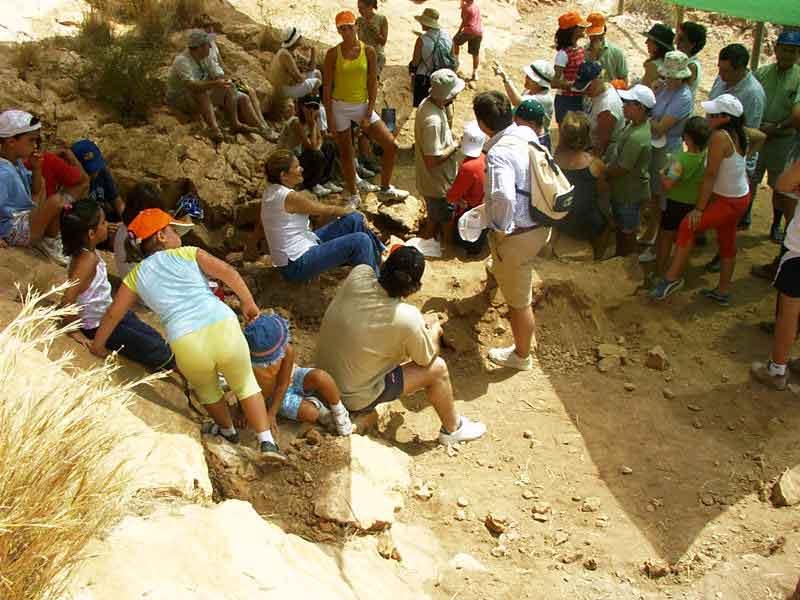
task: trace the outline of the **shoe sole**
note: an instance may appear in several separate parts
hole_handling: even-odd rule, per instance
[[[529,371],[533,369],[532,365],[523,366],[511,365],[500,362],[492,357],[488,356],[489,360],[494,364],[501,367],[513,369],[520,371]]]
[[[261,457],[264,462],[278,464],[285,464],[288,459],[283,455],[278,453],[272,452],[262,452]]]

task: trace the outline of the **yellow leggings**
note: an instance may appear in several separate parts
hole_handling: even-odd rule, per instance
[[[178,368],[188,381],[202,404],[214,404],[223,397],[223,391],[220,386],[218,373],[223,373],[232,391],[241,400],[260,392],[260,387],[254,375],[250,360],[249,347],[236,318],[230,318],[212,324],[174,340],[171,344]]]

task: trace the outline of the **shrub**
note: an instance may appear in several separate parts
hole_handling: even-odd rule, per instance
[[[115,38],[109,14],[103,10],[97,9],[90,9],[84,16],[78,34],[75,39],[77,46],[78,52],[96,51],[109,46],[113,43]]]
[[[625,6],[627,11],[640,13],[645,15],[650,18],[674,27],[675,13],[675,6],[666,0],[628,0]]]
[[[125,504],[134,491],[130,473],[124,464],[112,458],[112,452],[132,435],[113,426],[115,418],[129,401],[133,384],[122,389],[110,383],[109,375],[116,368],[110,364],[70,377],[59,370],[70,365],[72,355],[68,354],[53,362],[52,371],[43,368],[34,351],[47,348],[52,340],[64,332],[58,325],[65,314],[74,314],[74,308],[58,309],[42,306],[41,297],[30,292],[16,320],[0,332],[0,383],[5,394],[0,406],[0,587],[0,596],[5,600],[21,600],[62,597],[70,571],[81,558],[82,550],[90,539],[101,534],[123,516]],[[63,286],[47,294],[54,295],[63,291]]]

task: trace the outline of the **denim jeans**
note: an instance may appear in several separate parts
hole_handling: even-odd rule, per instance
[[[111,334],[106,344],[106,348],[110,351],[118,351],[122,356],[139,363],[151,370],[175,369],[175,359],[170,347],[158,331],[142,321],[132,312],[128,311]],[[92,340],[96,336],[97,329],[82,329],[82,333]]]
[[[316,277],[323,272],[347,264],[354,266],[366,263],[377,272],[384,246],[371,230],[366,225],[362,214],[355,212],[338,219],[318,229],[314,232],[320,240],[320,244],[306,251],[302,256],[279,269],[284,279],[293,282],[306,282]]]

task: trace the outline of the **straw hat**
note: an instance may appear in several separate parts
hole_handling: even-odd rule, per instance
[[[422,15],[418,15],[414,17],[421,24],[428,27],[432,29],[439,29],[440,25],[438,21],[439,17],[439,13],[436,9],[432,8],[425,8]]]

